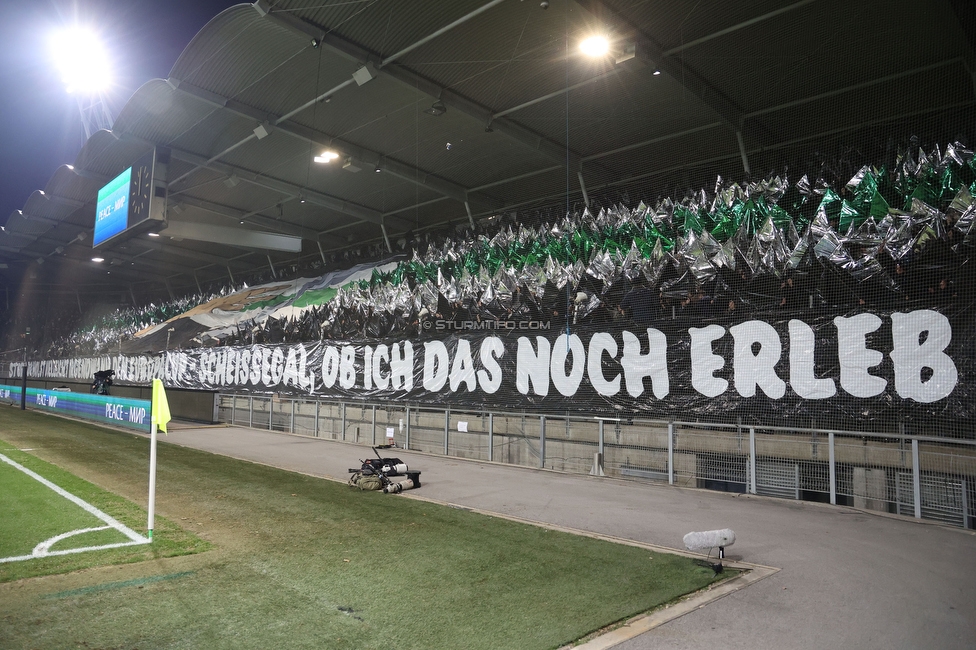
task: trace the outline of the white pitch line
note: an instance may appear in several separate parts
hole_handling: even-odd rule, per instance
[[[30,555],[14,556],[0,559],[0,563],[14,562],[53,556],[72,554],[96,550],[102,550],[121,547],[146,544],[146,541],[130,541],[96,546],[84,547],[54,551],[49,550],[52,545],[68,537],[85,533],[111,529],[111,525],[93,528],[81,529],[59,535],[38,544]]]
[[[21,465],[1,453],[0,460],[12,466],[38,481],[107,524],[105,527],[84,529],[70,532],[57,536],[39,544],[31,555],[6,558],[0,558],[0,563],[56,555],[61,555],[86,551],[113,548],[132,545],[152,543],[150,539],[137,533],[109,515],[65,490],[29,469]],[[81,533],[106,529],[110,527],[116,529],[128,537],[132,541],[93,547],[89,547],[59,551],[49,551],[50,546],[64,538]],[[38,555],[39,549],[42,554]]]
[[[112,529],[111,525],[98,527],[80,529],[64,533],[51,538],[40,543],[34,548],[31,555],[34,557],[42,557],[50,554],[50,548],[56,543],[66,538],[85,533]]]

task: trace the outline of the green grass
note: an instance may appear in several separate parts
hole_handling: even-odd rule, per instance
[[[0,558],[29,555],[37,544],[55,536],[74,530],[104,526],[104,522],[26,474],[4,462],[0,463]],[[61,573],[105,565],[114,565],[175,556],[207,550],[211,545],[168,521],[159,520],[155,530],[156,543],[151,546],[136,546],[90,551],[77,554],[54,556],[0,564],[0,582]],[[0,453],[97,508],[138,533],[145,534],[146,512],[135,504],[0,440]],[[128,541],[127,537],[119,531],[113,529],[80,534],[58,542],[51,550],[56,550],[113,544]],[[0,436],[6,423],[0,420]],[[56,424],[61,421],[44,418]]]
[[[3,649],[85,647],[126,648],[520,648],[553,648],[712,583],[713,573],[688,559],[559,532],[419,501],[354,490],[346,485],[161,443],[159,451],[157,509],[218,547],[212,554],[128,567],[122,576],[103,571],[34,584],[0,585],[0,645]],[[145,438],[12,409],[0,411],[0,437],[20,447],[36,447],[39,456],[134,500],[145,494],[148,443]]]
[[[68,531],[105,525],[96,517],[21,471],[4,462],[0,462],[0,492],[4,497],[0,502],[0,521],[4,522],[0,530],[0,558],[28,555],[38,543]],[[26,455],[0,443],[0,453],[9,458],[19,456],[17,460],[33,464]],[[111,541],[125,541],[124,535],[115,531],[119,538]]]

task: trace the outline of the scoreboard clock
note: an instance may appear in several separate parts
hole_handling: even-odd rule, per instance
[[[153,159],[144,157],[131,167],[129,210],[130,218],[140,220],[149,215],[152,190]]]

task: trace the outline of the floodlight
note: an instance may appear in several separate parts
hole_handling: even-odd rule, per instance
[[[65,29],[54,36],[50,42],[54,59],[69,93],[80,93],[95,94],[108,90],[111,83],[110,63],[106,50],[97,36],[93,31],[81,26],[74,26]]]
[[[609,51],[609,40],[604,36],[591,36],[580,42],[580,49],[583,54],[592,57],[598,57],[605,56]]]
[[[335,152],[331,151],[325,151],[318,156],[314,156],[313,161],[317,163],[329,163],[335,159],[339,158],[339,154]]]
[[[104,258],[100,257],[95,257],[91,258],[91,260],[96,263],[99,263],[104,262]]]

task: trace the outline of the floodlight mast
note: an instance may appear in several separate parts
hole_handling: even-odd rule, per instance
[[[75,95],[85,133],[86,140],[90,139],[93,134],[100,130],[111,130],[113,119],[104,98],[99,92],[83,96],[79,94]]]

